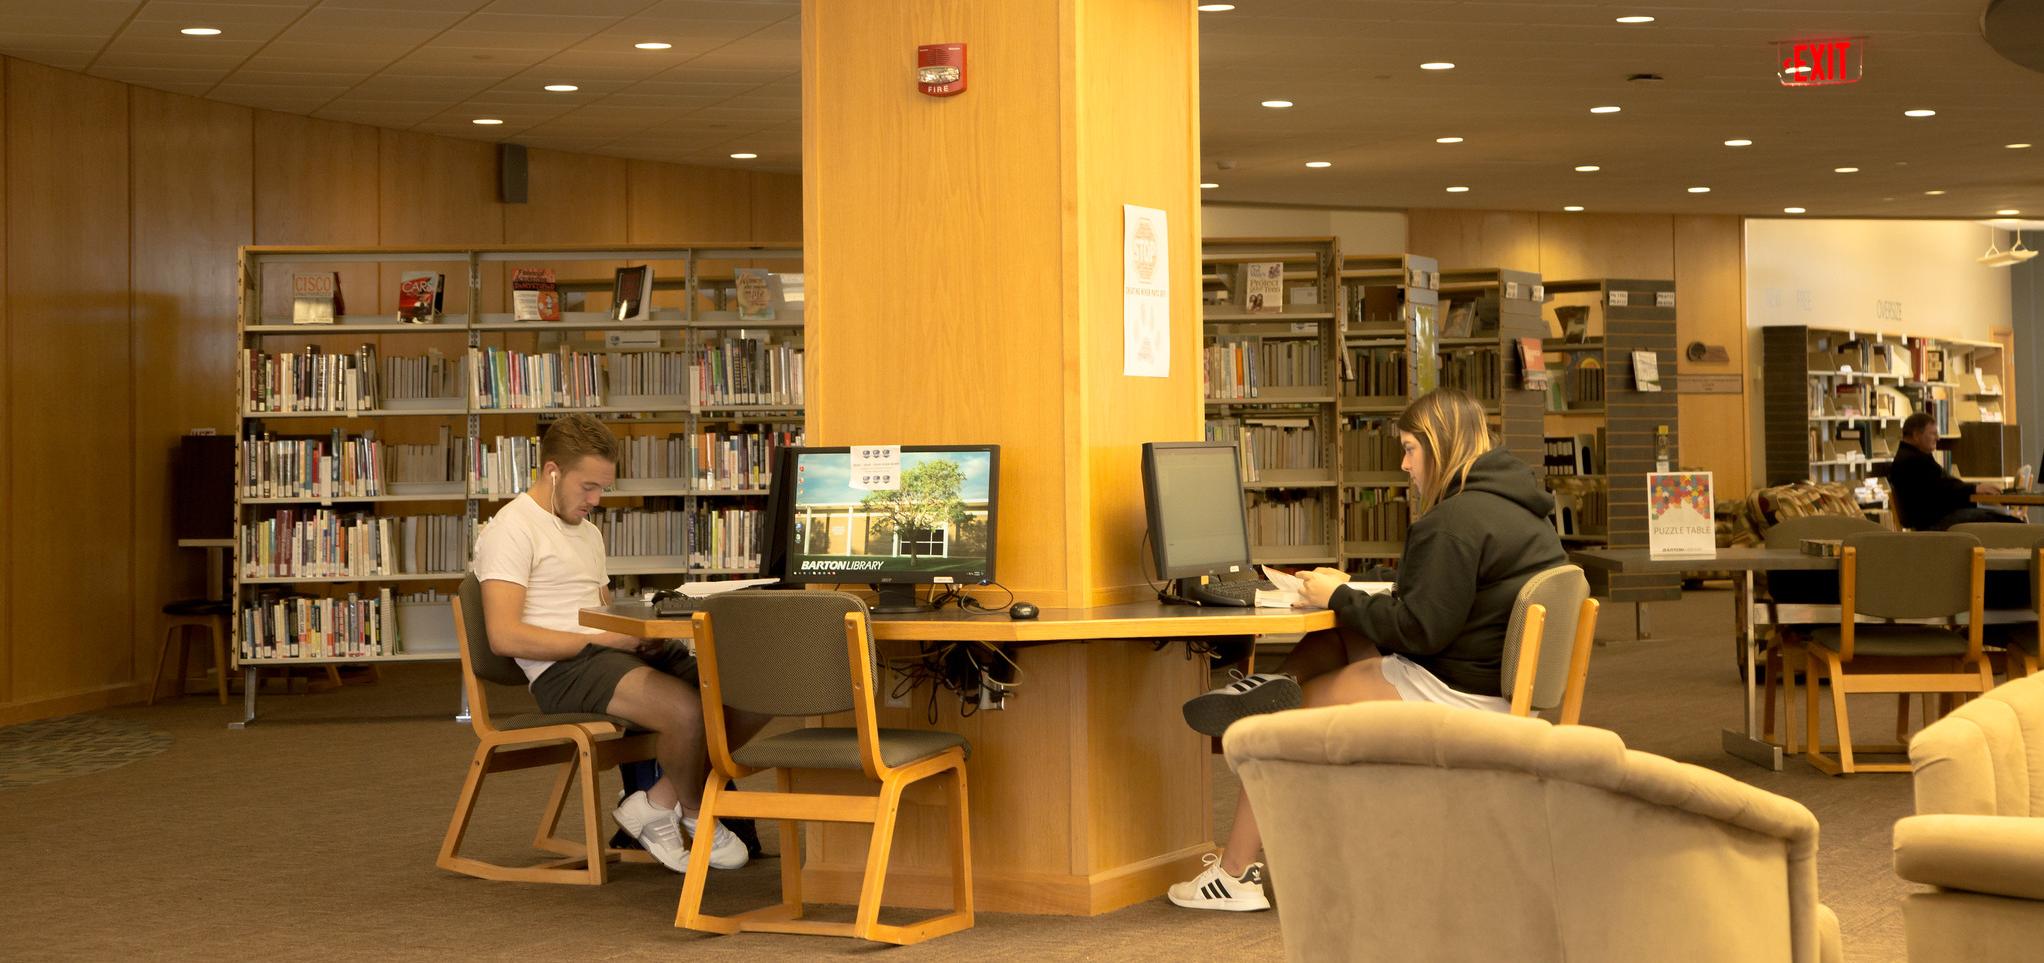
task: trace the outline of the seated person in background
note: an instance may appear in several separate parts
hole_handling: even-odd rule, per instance
[[[540,479],[526,492],[508,502],[486,525],[476,541],[474,571],[481,584],[487,636],[492,652],[514,658],[527,675],[539,710],[546,713],[598,713],[619,717],[656,734],[656,755],[665,773],[650,789],[632,793],[613,811],[617,822],[660,862],[676,872],[685,872],[690,853],[682,832],[696,833],[695,815],[707,773],[706,740],[693,654],[680,644],[585,628],[579,624],[580,609],[610,602],[605,549],[600,530],[586,519],[614,480],[620,444],[604,423],[586,414],[570,414],[553,423],[542,438]],[[716,825],[711,866],[722,869],[742,867],[749,860],[746,846],[724,826]],[[727,710],[735,746],[757,733],[766,719]]]
[[[1348,574],[1324,567],[1304,576],[1304,602],[1334,610],[1338,628],[1306,635],[1275,674],[1255,675],[1187,702],[1186,717],[1196,730],[1218,736],[1237,718],[1301,705],[1324,706],[1379,700],[1423,701],[1490,711],[1510,711],[1500,685],[1505,631],[1520,588],[1534,574],[1569,562],[1548,515],[1555,502],[1531,468],[1508,452],[1492,448],[1484,410],[1469,393],[1439,388],[1414,400],[1397,420],[1405,470],[1420,512],[1410,529],[1392,593],[1372,596],[1347,584]],[[1225,850],[1191,881],[1170,887],[1169,899],[1190,909],[1265,910],[1260,832],[1244,792]],[[1349,814],[1329,813],[1329,819],[1351,818]]]
[[[1935,457],[1939,434],[1935,419],[1925,413],[1919,412],[1908,416],[1903,423],[1901,441],[1887,477],[1900,513],[1900,522],[1904,528],[1922,531],[1943,531],[1956,524],[1976,522],[2020,522],[2008,513],[1973,505],[1972,495],[1999,493],[1999,487],[1988,483],[1975,484],[1966,482],[1948,473]]]

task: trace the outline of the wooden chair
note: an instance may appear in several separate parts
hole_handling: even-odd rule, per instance
[[[1566,564],[1534,574],[1519,591],[1507,629],[1503,663],[1504,695],[1510,699],[1512,715],[1524,716],[1559,707],[1558,724],[1578,725],[1599,604],[1592,598],[1582,569]]]
[[[1839,570],[1840,616],[1838,627],[1818,627],[1804,646],[1812,675],[1806,681],[1806,758],[1819,770],[1834,774],[1862,771],[1910,772],[1907,763],[1858,764],[1855,760],[1847,703],[1852,693],[1948,694],[1985,692],[1993,686],[1992,672],[1983,650],[1985,550],[1973,536],[1949,532],[1882,533],[1846,536]],[[1826,755],[1819,739],[1817,667],[1829,678],[1838,739],[1836,759]],[[1905,752],[1905,746],[1863,747],[1864,752]],[[1898,712],[1898,744],[1906,734],[1907,712]],[[1962,633],[1948,622],[1961,613],[1969,619]],[[1859,614],[1890,621],[1858,625]],[[1933,619],[1947,620],[1947,624],[1922,624]]]
[[[2037,615],[2041,598],[2038,589],[2039,566],[2034,556],[2028,572],[1995,571],[1987,573],[1985,644],[2003,648],[2008,678],[2012,680],[2038,671],[2039,648]],[[1956,524],[1949,531],[1973,535],[1988,549],[2022,549],[2034,554],[2044,547],[2044,524],[2017,524],[1990,522]]]
[[[1763,692],[1763,740],[1775,739],[1776,702],[1779,691],[1781,706],[1781,730],[1788,752],[1798,751],[1793,720],[1794,675],[1807,667],[1803,650],[1791,634],[1806,635],[1815,625],[1837,621],[1840,599],[1837,577],[1831,572],[1783,570],[1766,573],[1766,600],[1770,637],[1765,657],[1766,677]],[[1784,519],[1767,530],[1763,542],[1768,549],[1798,550],[1803,539],[1842,539],[1850,535],[1883,531],[1883,526],[1862,516],[1814,515]]]
[[[179,670],[176,676],[177,695],[182,696],[186,690],[191,644],[190,629],[203,631],[210,636],[212,656],[218,680],[218,698],[222,706],[229,704],[229,682],[232,672],[228,654],[229,634],[226,621],[231,609],[227,601],[201,599],[183,599],[163,605],[165,634],[147,704],[153,705],[161,688],[173,641],[177,641]]]
[[[713,834],[697,833],[677,912],[676,926],[716,933],[754,931],[843,936],[907,945],[974,925],[965,763],[970,749],[963,736],[948,732],[879,728],[873,691],[876,667],[866,607],[858,597],[839,592],[733,592],[707,598],[693,620],[711,763],[700,808],[699,826],[724,817],[754,817],[780,820],[782,902],[728,918],[701,912]],[[910,925],[882,925],[877,922],[899,806],[910,784],[948,774],[954,901],[953,911]],[[873,827],[862,888],[853,923],[803,920],[799,821],[870,823]],[[856,726],[801,729],[756,739],[736,750],[730,744],[723,713],[725,707],[775,716],[811,716],[852,711]],[[793,770],[859,772],[879,790],[850,796],[793,791]],[[779,792],[725,790],[726,781],[769,769],[776,770]]]
[[[1910,531],[1902,523],[1902,510],[1897,496],[1887,477],[1876,477],[1874,480],[1878,488],[1884,495],[1887,507],[1887,512],[1885,522],[1888,529],[1895,532]]]
[[[616,850],[603,844],[605,807],[598,793],[598,773],[617,764],[654,758],[654,733],[629,731],[626,720],[604,715],[575,713],[533,714],[498,717],[491,711],[486,682],[523,688],[528,680],[513,659],[499,655],[489,648],[482,610],[480,582],[470,574],[453,601],[455,630],[461,641],[462,683],[468,700],[472,726],[479,741],[436,863],[441,868],[484,879],[592,885],[604,884],[608,860],[653,863],[653,856],[640,850]],[[487,774],[559,765],[559,774],[534,836],[533,847],[564,857],[532,866],[506,866],[458,854]],[[559,837],[556,830],[572,789],[579,787],[584,826],[581,840]]]

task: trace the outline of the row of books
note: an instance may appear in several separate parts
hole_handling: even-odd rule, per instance
[[[438,427],[436,440],[429,443],[388,445],[389,482],[394,485],[421,484],[443,484],[463,481],[466,473],[466,445],[456,443],[448,426],[442,424]]]
[[[337,578],[456,572],[465,570],[471,542],[468,521],[460,515],[411,515],[387,516],[320,509],[309,511],[281,508],[273,516],[244,522],[240,531],[242,576],[246,578]]]
[[[1809,457],[1814,462],[1853,461],[1883,461],[1892,460],[1901,441],[1901,432],[1898,426],[1878,427],[1867,426],[1860,423],[1843,423],[1831,426],[1814,426],[1810,428]]]
[[[240,657],[246,659],[366,657],[398,654],[402,648],[391,592],[387,587],[368,599],[351,592],[344,598],[293,596],[263,599],[243,604],[240,613]]]
[[[1468,392],[1480,401],[1493,404],[1499,401],[1504,368],[1501,351],[1496,347],[1465,347],[1441,350],[1438,383],[1441,387],[1457,388]]]
[[[498,435],[493,446],[485,445],[480,437],[468,439],[468,465],[467,478],[469,490],[479,496],[515,495],[526,491],[536,480],[541,463],[539,436],[508,436]]]
[[[563,346],[549,352],[530,352],[492,346],[470,349],[469,396],[477,409],[506,410],[601,406],[603,402],[600,356]]]
[[[324,438],[278,438],[270,434],[252,435],[242,440],[241,467],[241,494],[245,497],[268,498],[311,498],[372,497],[384,495],[384,445],[371,434],[348,438],[337,428]]]
[[[697,405],[764,405],[790,407],[804,405],[804,351],[800,345],[754,339],[727,339],[694,351],[690,401]]]
[[[418,356],[393,356],[384,359],[381,377],[385,403],[392,401],[440,401],[451,407],[459,407],[468,380],[465,358],[449,359],[439,351],[429,349],[425,354]]]
[[[1597,443],[1602,430],[1595,434],[1587,433],[1574,435],[1548,436],[1544,439],[1545,447],[1542,473],[1551,476],[1603,475],[1602,446]]]
[[[1410,527],[1411,506],[1402,489],[1345,489],[1342,494],[1341,521],[1344,541],[1403,542]]]
[[[1409,352],[1403,347],[1351,347],[1346,350],[1340,391],[1346,398],[1367,398],[1404,397],[1409,393],[1411,370]]]
[[[1395,423],[1388,419],[1353,416],[1344,416],[1341,442],[1343,447],[1342,464],[1347,471],[1400,471],[1403,454]]]
[[[603,536],[607,554],[612,557],[667,556],[685,557],[689,566],[713,568],[756,568],[761,560],[757,539],[761,513],[755,509],[728,508],[687,510],[608,509],[591,516]]]
[[[1326,495],[1322,492],[1273,492],[1255,491],[1247,494],[1246,510],[1250,542],[1255,547],[1274,547],[1323,546],[1327,541],[1326,521],[1327,515]]]
[[[1571,356],[1568,366],[1559,372],[1552,372],[1548,380],[1546,411],[1561,411],[1602,405],[1606,401],[1604,367],[1598,359],[1588,356]]]
[[[301,352],[272,353],[250,348],[241,351],[245,409],[250,412],[340,412],[373,410],[380,396],[377,384],[378,361],[375,346],[365,345],[351,353],[322,353],[309,346]]]
[[[1609,489],[1603,476],[1550,476],[1546,484],[1557,502],[1551,518],[1559,535],[1577,537],[1603,537],[1608,531]]]
[[[629,436],[622,439],[621,459],[618,468],[618,479],[664,479],[701,489],[727,491],[764,489],[770,484],[773,455],[783,447],[803,445],[803,431],[759,428],[733,432],[713,431],[661,436]]]
[[[1315,339],[1267,339],[1255,337],[1218,338],[1205,346],[1203,360],[1207,398],[1235,400],[1260,397],[1260,390],[1266,388],[1309,388],[1323,385],[1325,358],[1321,344]]]
[[[606,387],[612,395],[681,397],[689,393],[693,367],[691,353],[680,351],[639,351],[607,354],[602,361]]]

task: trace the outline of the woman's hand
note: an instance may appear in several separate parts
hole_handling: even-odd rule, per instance
[[[1321,568],[1302,575],[1300,594],[1302,604],[1315,608],[1326,608],[1334,591],[1348,580],[1346,573],[1331,569]]]

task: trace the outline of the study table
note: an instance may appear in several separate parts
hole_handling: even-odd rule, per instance
[[[891,701],[892,680],[877,680],[882,726],[936,729],[963,733],[972,744],[968,771],[976,906],[985,911],[1094,916],[1161,895],[1170,884],[1195,876],[1214,844],[1210,740],[1185,726],[1179,706],[1210,687],[1208,660],[1158,642],[1211,637],[1302,633],[1334,627],[1331,611],[1176,606],[1151,601],[1071,609],[1045,608],[1035,620],[947,611],[872,616],[872,632],[885,658],[913,654],[921,643],[968,641],[1010,645],[1023,675],[1002,711],[964,711],[954,695],[919,689],[902,702]],[[948,907],[949,867],[941,807],[902,820],[886,886],[887,905]],[[864,869],[867,831],[854,825],[812,824],[804,840],[803,888],[815,901],[856,904]],[[686,617],[658,618],[646,603],[624,602],[582,610],[582,625],[649,638],[687,639],[692,625]],[[823,786],[838,775],[801,773],[796,787]],[[825,724],[851,725],[849,713]]]
[[[1975,504],[2009,507],[2037,507],[2044,506],[2044,491],[2029,491],[2025,492],[2003,492],[1991,494],[1976,494],[1970,497]]]
[[[1725,729],[1721,741],[1726,753],[1780,771],[1784,760],[1782,746],[1763,740],[1755,669],[1763,656],[1761,640],[1753,630],[1754,572],[1798,570],[1805,571],[1837,571],[1839,558],[1812,556],[1795,549],[1737,546],[1717,549],[1714,557],[1653,559],[1647,548],[1604,548],[1573,551],[1570,559],[1581,566],[1618,574],[1647,573],[1736,572],[1741,582],[1735,619],[1737,637],[1746,648],[1743,677],[1745,730]],[[1988,570],[2028,570],[2029,552],[2019,549],[1987,551]]]

